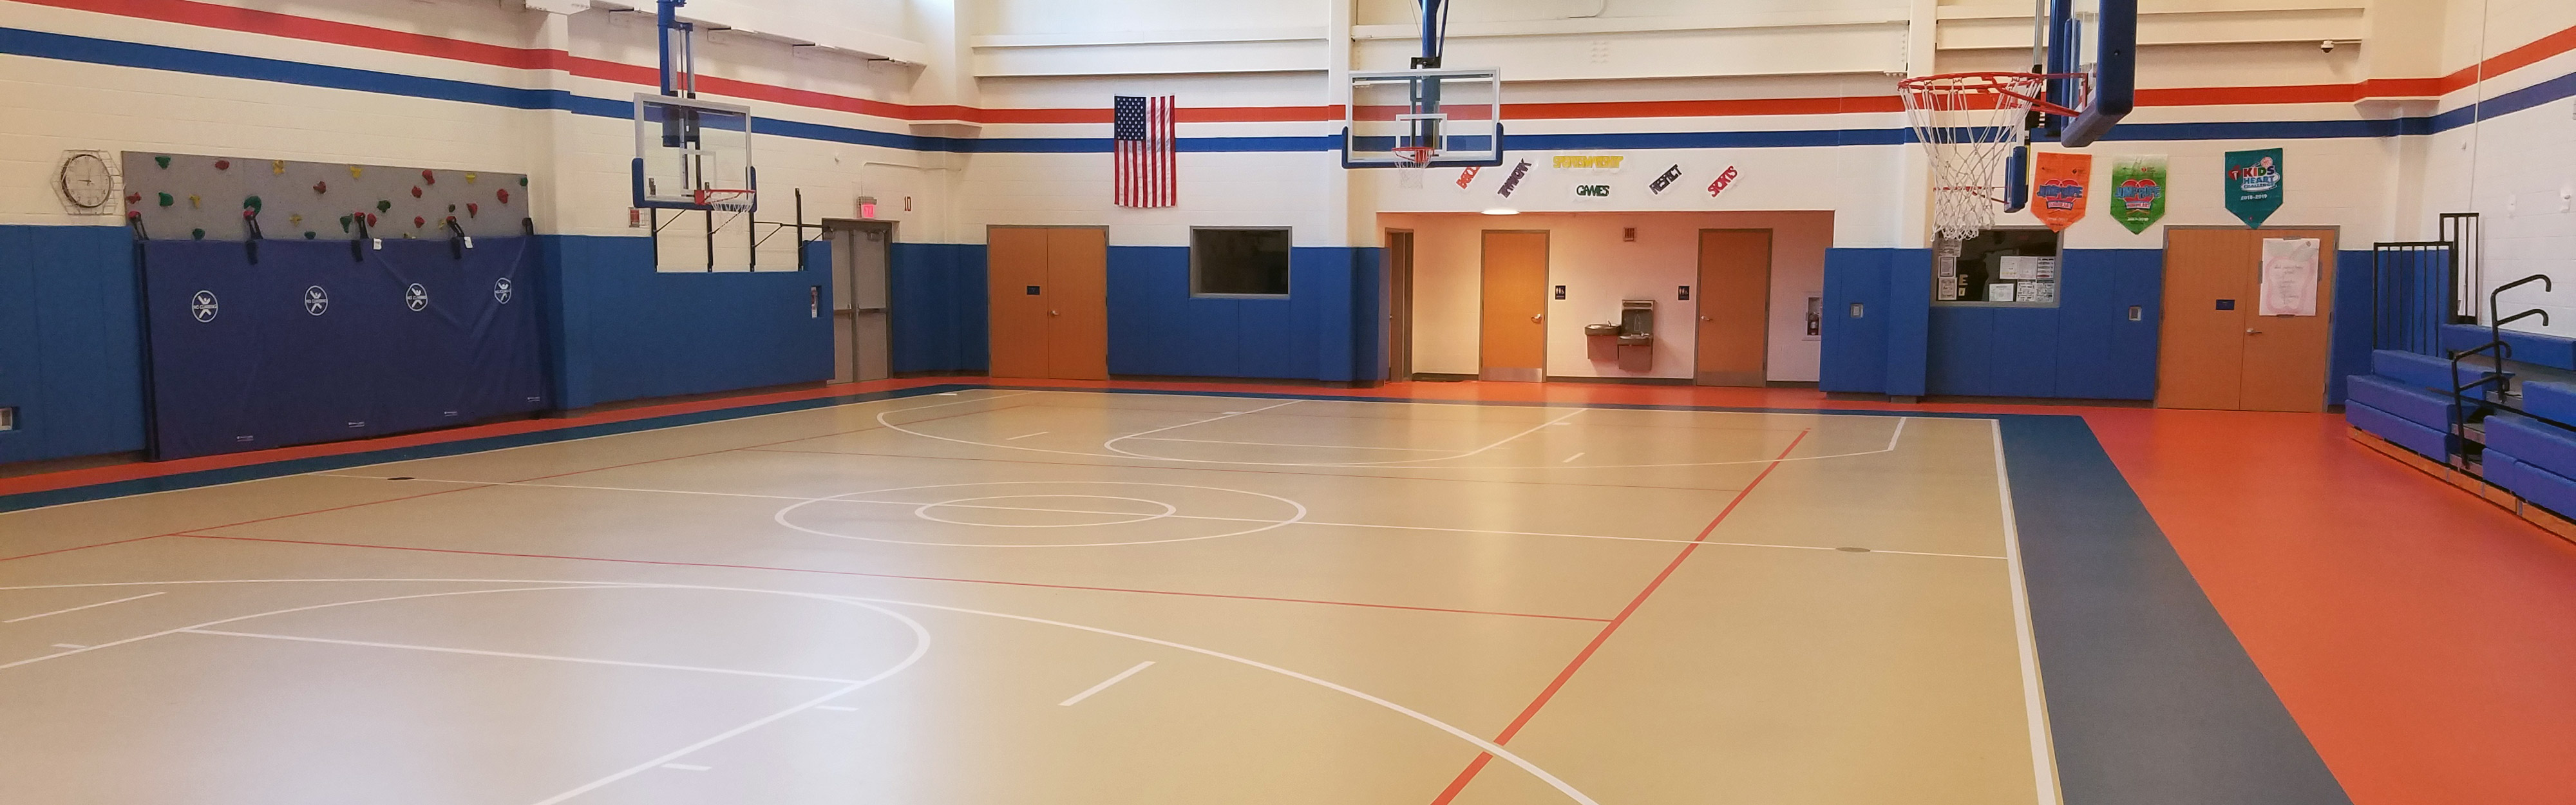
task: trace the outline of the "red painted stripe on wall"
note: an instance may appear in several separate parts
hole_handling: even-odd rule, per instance
[[[643,86],[658,86],[657,68],[570,55],[560,50],[512,47],[188,0],[0,0],[183,24],[520,69],[560,69],[576,76]],[[2378,79],[2346,84],[2141,89],[2138,103],[2147,106],[2246,105],[2300,103],[2349,103],[2372,98],[2436,97],[2576,49],[2576,27],[2570,27],[2439,78]],[[701,90],[728,97],[910,121],[952,120],[981,123],[1108,123],[1107,108],[1004,109],[945,105],[912,105],[708,76],[699,78]],[[1593,119],[1859,113],[1902,111],[1894,94],[1849,97],[1507,104],[1506,119]],[[1325,122],[1342,118],[1338,105],[1182,108],[1180,122]]]

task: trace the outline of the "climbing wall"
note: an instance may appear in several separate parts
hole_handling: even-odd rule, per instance
[[[371,237],[390,239],[443,239],[451,236],[443,223],[452,218],[467,237],[493,237],[526,234],[528,180],[524,174],[125,151],[122,155],[128,221],[140,223],[145,237],[155,240],[248,240],[254,231],[270,240],[345,240],[357,237],[362,220]]]

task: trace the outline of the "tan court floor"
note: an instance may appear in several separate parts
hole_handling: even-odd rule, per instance
[[[0,802],[221,804],[876,803],[1664,803],[2055,804],[1992,423],[1982,419],[1601,409],[977,389],[0,514],[12,546],[34,550],[161,534],[179,535],[0,564]]]

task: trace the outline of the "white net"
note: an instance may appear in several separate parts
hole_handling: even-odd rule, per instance
[[[2003,196],[1999,173],[2008,154],[2025,139],[2028,109],[2043,92],[2048,77],[2023,73],[1963,73],[1910,79],[1899,84],[1916,137],[1929,152],[1935,228],[1944,239],[1965,240],[1990,227]]]
[[[1419,189],[1425,186],[1425,177],[1430,166],[1433,149],[1426,147],[1401,147],[1392,149],[1397,158],[1395,167],[1401,189]]]

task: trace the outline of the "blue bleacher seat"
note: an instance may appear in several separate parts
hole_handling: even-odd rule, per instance
[[[2448,392],[2453,388],[2451,360],[2444,358],[2437,358],[2410,352],[2391,350],[2379,350],[2372,353],[2372,367],[2374,374],[2408,385]],[[2494,374],[2477,361],[2463,361],[2459,368],[2458,382],[2463,384]]]
[[[2576,432],[2536,420],[2507,413],[2497,413],[2485,419],[2484,442],[2490,451],[2497,451],[2517,457],[2523,463],[2561,475],[2576,475]]]
[[[2501,337],[2510,347],[2509,359],[2559,369],[2576,370],[2576,339],[2507,329],[2501,332]],[[2440,343],[2444,350],[2466,350],[2488,343],[2495,334],[2486,326],[2449,323],[2441,328]]]
[[[2373,375],[2356,375],[2347,377],[2348,403],[2357,402],[2435,430],[2449,431],[2457,407],[2456,398],[2451,395],[2407,385]]]
[[[2429,428],[2361,402],[2347,400],[2345,414],[2349,424],[2413,451],[2439,461],[2447,461],[2457,441],[2443,429]]]
[[[2481,474],[2488,482],[2505,489],[2531,503],[2561,514],[2576,513],[2576,481],[2518,459],[2512,455],[2489,449],[2485,455]]]
[[[2532,415],[2570,424],[2576,424],[2576,387],[2559,382],[2525,382],[2520,388],[2523,395],[2522,409]]]

